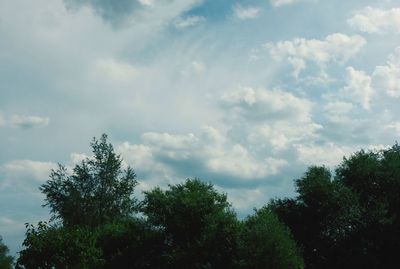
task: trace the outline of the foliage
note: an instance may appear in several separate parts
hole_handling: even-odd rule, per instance
[[[114,152],[112,145],[107,142],[107,137],[104,133],[98,141],[95,137],[91,144],[93,152],[93,157],[87,158],[74,167],[72,175],[69,175],[65,166],[59,165],[58,169],[51,172],[50,179],[45,184],[41,186],[41,190],[46,196],[46,206],[49,206],[54,219],[60,219],[64,226],[87,225],[85,226],[94,227],[117,219],[129,217],[134,211],[136,207],[136,201],[132,196],[136,182],[136,176],[132,168],[128,167],[124,172],[122,169],[122,158]]]
[[[8,247],[2,242],[2,238],[0,235],[0,269],[11,269],[13,265],[13,257],[9,255],[8,256],[9,251]]]
[[[20,256],[17,262],[16,269],[50,269],[54,268],[61,269],[82,269],[95,268],[103,262],[101,258],[101,251],[96,248],[96,233],[84,227],[74,227],[73,229],[49,225],[44,222],[39,222],[37,227],[27,224],[27,228],[26,237],[23,243],[24,249],[20,252]]]
[[[164,257],[166,268],[229,268],[232,266],[233,256],[235,251],[237,224],[236,216],[227,200],[226,195],[218,193],[211,184],[204,183],[199,180],[195,179],[193,180],[187,180],[184,184],[180,184],[173,186],[170,185],[168,190],[164,191],[157,187],[151,191],[145,193],[145,197],[143,203],[143,213],[147,216],[149,223],[163,230],[165,234],[166,247]]]
[[[254,215],[250,216],[242,223],[239,235],[238,246],[238,255],[237,268],[260,269],[300,269],[304,267],[304,263],[296,244],[286,226],[280,222],[275,214],[269,208],[265,207],[256,211]]]
[[[102,252],[102,257],[105,262],[101,267],[102,269],[125,268],[135,268],[139,269],[144,268],[162,268],[162,262],[161,257],[164,247],[163,234],[160,230],[154,229],[143,219],[133,219],[108,224],[100,228],[96,245]]]

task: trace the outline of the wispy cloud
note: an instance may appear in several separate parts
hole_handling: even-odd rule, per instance
[[[243,6],[239,4],[235,4],[233,8],[233,12],[235,16],[236,17],[241,20],[246,20],[253,19],[257,18],[260,14],[261,13],[261,9],[257,7],[251,6]]]

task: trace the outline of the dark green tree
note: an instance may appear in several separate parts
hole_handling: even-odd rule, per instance
[[[11,269],[13,266],[13,257],[8,254],[9,253],[9,249],[8,248],[2,241],[2,237],[0,235],[0,269]]]
[[[307,269],[312,268],[346,268],[342,261],[347,262],[345,258],[346,251],[344,247],[350,235],[356,231],[361,217],[357,197],[351,190],[340,182],[333,180],[330,172],[327,168],[314,166],[309,168],[302,178],[295,181],[296,188],[298,195],[296,198],[288,199],[280,199],[272,201],[269,206],[290,229],[293,234],[295,239],[303,249],[305,263]]]
[[[83,269],[98,268],[103,262],[101,257],[102,251],[96,247],[96,232],[86,227],[75,227],[71,228],[49,225],[44,222],[40,222],[37,227],[27,224],[27,228],[26,237],[23,243],[24,248],[21,252],[16,266],[17,269],[51,269],[55,268],[60,269]]]
[[[246,269],[301,269],[305,266],[299,250],[288,229],[267,206],[259,210],[256,210],[254,215],[250,216],[242,222],[241,228],[239,233],[238,242],[238,251],[236,267]]]
[[[59,165],[58,169],[51,172],[50,179],[40,189],[46,196],[46,206],[50,207],[53,218],[61,220],[64,226],[86,225],[90,227],[95,227],[108,222],[113,221],[131,216],[135,211],[137,204],[136,199],[132,197],[136,183],[136,176],[132,168],[122,169],[122,158],[114,152],[112,145],[107,142],[107,137],[104,133],[98,141],[95,137],[91,144],[93,156],[84,160],[73,168],[72,174],[69,174],[65,166]]]
[[[353,258],[358,257],[359,264],[365,263],[364,268],[396,268],[400,267],[400,262],[397,255],[400,251],[400,188],[400,147],[397,143],[390,148],[378,151],[359,151],[347,158],[345,158],[336,171],[336,179],[350,188],[359,198],[362,217],[357,232],[353,236],[352,242],[361,251],[354,253]]]
[[[236,235],[238,223],[237,224],[236,216],[227,200],[226,195],[217,192],[211,184],[204,183],[197,179],[193,180],[188,179],[185,183],[171,186],[165,191],[157,188],[145,193],[142,211],[148,219],[149,223],[163,231],[165,236],[165,249],[163,254],[164,268],[231,268],[236,246]]]

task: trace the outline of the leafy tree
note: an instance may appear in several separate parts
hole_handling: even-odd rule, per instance
[[[2,242],[2,238],[0,235],[0,269],[11,269],[13,265],[13,257],[9,255],[8,256],[9,251],[8,247]]]
[[[280,222],[275,214],[269,208],[265,207],[259,210],[256,210],[255,214],[243,221],[239,235],[238,246],[238,253],[237,268],[260,269],[300,269],[304,267],[304,263],[299,250],[289,231],[285,225]]]
[[[122,158],[114,152],[112,144],[107,143],[107,137],[104,133],[98,141],[95,137],[91,144],[93,156],[84,160],[79,164],[75,166],[71,175],[68,172],[65,166],[59,165],[58,169],[51,172],[50,179],[40,189],[46,196],[46,202],[45,206],[49,206],[53,215],[53,219],[57,219],[61,220],[64,226],[87,225],[93,227],[118,219],[129,217],[135,211],[137,203],[132,196],[135,187],[137,183],[135,179],[136,175],[130,166],[123,172],[122,165]]]
[[[44,222],[40,222],[37,227],[27,224],[27,228],[26,237],[23,243],[24,248],[21,252],[16,266],[17,269],[50,269],[54,268],[61,269],[84,269],[95,268],[103,263],[101,256],[101,251],[96,246],[96,233],[84,227],[74,227],[73,229],[49,225]]]
[[[145,197],[143,203],[143,212],[148,219],[149,223],[163,231],[165,235],[165,249],[163,256],[165,268],[229,268],[232,266],[233,256],[235,252],[237,224],[236,216],[227,200],[226,195],[218,193],[211,184],[204,183],[197,179],[192,180],[188,179],[185,183],[171,186],[165,191],[157,188],[145,193]]]

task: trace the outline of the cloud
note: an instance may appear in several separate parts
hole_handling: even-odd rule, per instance
[[[270,0],[271,5],[275,7],[286,6],[284,5],[289,5],[301,2],[314,1],[312,0]]]
[[[309,166],[310,165],[326,165],[332,169],[339,164],[343,159],[343,157],[346,157],[362,148],[365,150],[378,150],[383,149],[389,147],[385,145],[374,145],[346,146],[337,144],[333,142],[328,142],[320,145],[314,144],[299,144],[295,146],[298,156],[298,160]]]
[[[260,8],[251,6],[243,6],[239,4],[235,4],[237,5],[234,5],[233,10],[234,16],[241,20],[255,19],[256,18],[260,15]]]
[[[340,163],[344,156],[346,156],[359,149],[356,147],[340,146],[332,142],[329,142],[321,145],[311,144],[301,144],[295,145],[296,150],[298,155],[298,160],[306,165],[326,165],[332,168]]]
[[[289,92],[281,90],[269,90],[261,89],[255,90],[251,88],[246,87],[223,94],[221,98],[221,105],[225,110],[227,121],[232,124],[232,133],[239,134],[245,138],[246,142],[258,148],[264,148],[270,150],[281,150],[286,148],[292,143],[296,141],[302,141],[316,136],[315,132],[322,127],[312,121],[312,110],[313,104],[309,100],[298,97]]]
[[[360,105],[363,109],[370,110],[370,105],[371,99],[374,93],[374,91],[371,85],[372,81],[371,77],[369,76],[363,71],[356,70],[352,67],[347,67],[346,70],[347,73],[346,82],[347,85],[339,92],[346,98],[352,100]]]
[[[0,189],[9,188],[13,189],[17,188],[26,189],[37,188],[40,183],[43,183],[47,180],[51,170],[52,169],[56,168],[56,164],[51,162],[44,162],[28,160],[14,160],[4,164],[0,167],[0,171],[2,180],[0,183]]]
[[[144,23],[155,23],[161,25],[167,24],[182,13],[189,10],[193,7],[201,2],[201,0],[173,0],[169,1],[159,0],[117,0],[119,1],[111,0],[63,0],[68,9],[77,9],[83,7],[89,7],[104,20],[108,22],[115,27],[123,25],[127,23],[132,25]]]
[[[177,17],[179,18],[175,19],[174,24],[176,28],[181,29],[192,27],[202,23],[206,21],[206,18],[202,16],[188,16],[184,17]]]
[[[388,58],[387,64],[382,66],[376,66],[372,76],[373,78],[373,84],[376,89],[385,92],[388,96],[396,98],[400,98],[400,47],[398,47],[393,54],[391,54]]]
[[[308,121],[310,116],[311,102],[305,99],[299,98],[288,92],[279,89],[273,90],[265,90],[261,89],[257,90],[247,87],[243,87],[243,88],[223,94],[221,98],[221,105],[232,111],[235,114],[242,116],[247,120],[258,121],[265,121],[292,118],[301,122]]]
[[[327,36],[324,40],[297,38],[290,41],[282,41],[275,44],[273,43],[268,43],[264,46],[269,52],[272,58],[277,61],[288,61],[294,69],[294,76],[296,77],[307,67],[307,63],[310,62],[314,63],[323,68],[326,64],[334,62],[344,63],[357,54],[366,43],[366,40],[362,37],[358,35],[349,36],[341,33],[336,33]]]
[[[400,34],[400,8],[385,9],[381,9],[375,8],[368,6],[363,9],[356,12],[352,18],[348,19],[348,24],[353,28],[358,30],[362,32],[371,33],[387,33]]]
[[[117,24],[122,22],[126,18],[132,16],[133,12],[134,12],[141,7],[141,3],[147,3],[143,1],[131,0],[120,0],[116,1],[112,0],[63,0],[68,8],[76,8],[84,6],[88,6],[90,7],[105,20]]]
[[[36,127],[43,127],[48,125],[50,121],[51,120],[47,117],[31,116],[23,115],[14,115],[10,117],[9,121],[12,126],[28,129]]]
[[[127,162],[132,162],[141,171],[147,174],[157,172],[163,175],[169,174],[169,178],[173,176],[180,178],[192,177],[211,178],[218,184],[224,186],[229,186],[257,181],[279,172],[281,168],[287,165],[286,161],[282,159],[270,157],[259,159],[255,156],[244,146],[238,143],[233,143],[223,134],[218,130],[209,126],[203,128],[201,133],[197,135],[191,133],[187,134],[175,134],[151,132],[142,134],[142,143],[133,145],[126,142],[121,145],[118,149],[126,158]]]

